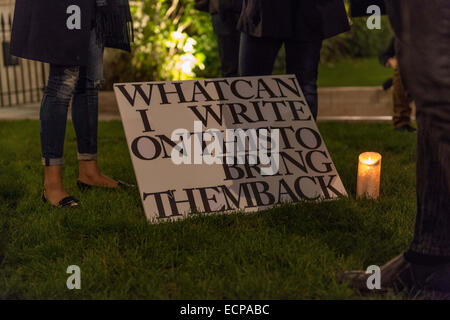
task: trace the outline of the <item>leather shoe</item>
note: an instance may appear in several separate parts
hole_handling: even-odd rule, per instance
[[[381,292],[385,292],[389,289],[393,289],[397,293],[405,291],[416,298],[427,299],[450,300],[450,263],[441,264],[429,266],[424,266],[410,263],[404,257],[403,253],[388,262],[380,268],[381,272]],[[371,275],[362,270],[360,271],[347,271],[337,276],[338,280],[349,283],[353,288],[362,292],[372,292],[367,286],[367,280]]]

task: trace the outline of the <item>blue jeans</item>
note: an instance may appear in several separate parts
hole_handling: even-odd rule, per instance
[[[98,91],[103,81],[103,45],[98,44],[93,29],[89,47],[89,57],[87,66],[70,66],[50,65],[50,73],[48,83],[44,93],[40,111],[42,161],[45,166],[55,166],[63,164],[63,153],[67,116],[69,105],[72,99],[72,119],[76,134],[78,150],[78,160],[97,160],[98,103]]]
[[[241,76],[259,76],[272,74],[276,58],[280,49],[284,42],[286,54],[286,73],[296,75],[312,114],[315,119],[317,118],[318,108],[318,97],[317,90],[318,68],[322,44],[322,40],[312,41],[308,42],[289,39],[259,38],[242,33],[241,35],[240,54],[239,67]]]

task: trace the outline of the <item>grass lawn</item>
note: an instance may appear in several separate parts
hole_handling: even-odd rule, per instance
[[[323,64],[319,65],[319,76],[318,83],[319,87],[365,86],[381,86],[384,81],[393,76],[393,70],[380,65],[377,58],[364,58],[362,59],[343,60],[335,63]]]
[[[54,209],[42,203],[42,168],[40,161],[39,123],[35,121],[0,122],[0,299],[352,299],[365,298],[335,280],[335,274],[347,269],[364,268],[373,264],[381,264],[407,248],[412,237],[415,218],[415,134],[394,132],[388,123],[320,123],[319,127],[351,198],[318,204],[306,203],[284,206],[253,214],[236,214],[217,216],[197,216],[180,222],[151,225],[146,221],[137,191],[89,191],[82,194],[76,187],[76,140],[71,123],[68,128],[65,150],[66,165],[64,174],[67,190],[83,201],[81,209]],[[135,180],[121,122],[102,122],[99,129],[100,164],[106,174],[131,182]],[[358,153],[376,150],[383,155],[381,197],[379,201],[354,201]],[[66,286],[68,265],[77,265],[81,267],[82,290],[68,290]],[[387,298],[399,298],[390,294]]]

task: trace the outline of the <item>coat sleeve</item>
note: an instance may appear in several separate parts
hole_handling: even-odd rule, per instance
[[[87,50],[91,33],[92,21],[91,19],[94,11],[95,1],[91,0],[78,0],[77,3],[81,13],[80,17],[81,23],[81,28],[69,29],[67,23],[70,14],[67,9],[73,5],[73,0],[17,0],[16,3],[11,42],[11,54],[22,58],[56,64],[63,65],[77,65],[81,66],[87,64]]]
[[[350,30],[349,20],[347,14],[343,0],[320,0],[315,4],[320,14],[319,18],[321,22],[321,32],[324,39],[332,37]]]

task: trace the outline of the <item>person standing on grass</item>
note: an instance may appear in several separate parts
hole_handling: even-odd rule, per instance
[[[392,25],[398,40],[397,55],[401,74],[405,87],[416,102],[417,112],[416,118],[418,130],[417,157],[417,214],[414,238],[409,249],[381,267],[381,288],[403,288],[424,298],[437,299],[450,299],[450,27],[450,2],[446,0],[387,0],[386,2]],[[341,275],[357,289],[367,289],[366,283],[368,276],[364,271],[355,271]]]
[[[128,0],[81,0],[74,2],[66,0],[16,0],[15,11],[11,39],[11,54],[22,58],[46,62],[50,64],[50,74],[43,98],[40,113],[42,160],[44,167],[44,189],[43,200],[59,207],[71,207],[79,205],[79,201],[67,193],[63,185],[62,177],[63,151],[68,108],[72,99],[72,118],[77,137],[79,169],[78,184],[80,189],[94,187],[118,188],[126,185],[103,175],[97,166],[98,91],[103,81],[103,51],[105,46],[129,51],[132,34],[131,16]]]
[[[243,0],[195,0],[197,9],[203,11],[210,12],[214,31],[217,39],[221,64],[222,77],[237,77],[238,73],[240,38],[240,33],[236,28],[242,7]]]
[[[394,75],[392,80],[393,88],[393,111],[394,113],[393,120],[394,130],[413,132],[417,130],[411,126],[411,115],[412,111],[411,106],[411,99],[404,88],[401,78],[395,51],[395,36],[390,43],[389,47],[379,56],[380,63],[384,66],[389,67],[394,69]]]
[[[318,68],[323,40],[344,32],[350,29],[343,0],[244,0],[241,16],[237,28],[242,31],[240,55],[240,76],[247,76],[270,75],[273,71],[275,60],[280,49],[284,43],[286,54],[286,74],[295,74],[302,89],[313,116],[317,119],[318,107],[317,88]]]

